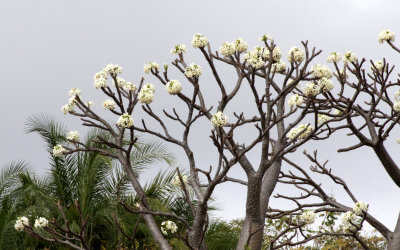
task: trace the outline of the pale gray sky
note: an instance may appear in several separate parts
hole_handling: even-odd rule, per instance
[[[70,129],[82,131],[78,119],[63,115],[60,109],[68,100],[68,90],[72,87],[80,87],[85,98],[94,100],[98,110],[104,98],[93,87],[93,74],[109,63],[121,64],[124,70],[122,77],[130,81],[138,81],[143,75],[143,64],[151,60],[161,64],[173,60],[170,50],[175,44],[184,43],[188,46],[187,60],[206,65],[198,50],[191,49],[190,42],[193,34],[199,32],[208,37],[214,49],[218,49],[221,43],[243,36],[251,48],[258,44],[258,38],[264,33],[271,34],[284,53],[292,46],[301,46],[300,41],[308,39],[310,44],[324,51],[317,61],[323,64],[330,51],[343,51],[351,49],[360,57],[371,59],[387,58],[395,64],[400,57],[385,46],[377,43],[377,34],[385,28],[400,34],[400,25],[398,13],[400,2],[381,0],[339,0],[221,1],[58,1],[51,0],[23,1],[0,0],[0,83],[2,87],[0,102],[1,132],[0,165],[15,160],[26,160],[32,163],[38,173],[44,173],[48,167],[48,157],[44,145],[36,135],[26,135],[23,129],[26,118],[36,113],[47,113],[67,124]],[[344,178],[359,199],[369,203],[371,213],[391,228],[400,209],[399,190],[391,181],[371,151],[365,148],[347,154],[337,154],[335,150],[344,144],[349,146],[352,140],[337,135],[328,142],[308,144],[307,149],[312,150],[318,147],[322,158],[330,159],[330,165],[336,173]],[[245,189],[237,185],[226,184],[216,190],[217,201],[225,208],[216,214],[227,219],[244,217]],[[198,163],[205,167],[214,163],[209,151],[210,139],[204,134],[199,133],[192,136]],[[152,105],[157,110],[171,107],[180,103],[165,94],[162,86],[152,77],[146,78],[157,87],[156,100]],[[242,94],[231,110],[247,111],[246,96]],[[400,146],[392,142],[387,142],[395,159],[400,160],[397,153]],[[210,102],[215,102],[218,98],[212,90],[205,89]],[[301,163],[309,165],[303,156],[296,154],[291,157]],[[203,80],[204,84],[214,84],[206,70]],[[400,132],[398,128],[389,140],[394,141]],[[232,175],[239,176],[243,173],[236,167]],[[273,201],[272,205],[286,205],[278,201]],[[224,76],[229,83],[230,76],[227,72]],[[243,137],[251,136],[252,132],[244,133]],[[333,189],[339,199],[343,196]],[[182,152],[171,149],[180,156]],[[332,184],[327,184],[327,190],[331,189]],[[185,167],[186,160],[179,163]],[[253,158],[258,161],[257,153]],[[206,128],[209,123],[202,123]]]

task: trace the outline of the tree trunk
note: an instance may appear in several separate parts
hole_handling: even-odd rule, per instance
[[[399,214],[396,226],[394,231],[389,237],[389,239],[387,239],[388,243],[388,250],[399,250],[400,248],[400,212]]]
[[[207,203],[200,204],[199,205],[196,210],[195,218],[192,229],[189,233],[189,243],[193,248],[201,250],[206,250],[207,248],[204,239],[204,230],[203,230],[206,223],[207,213]]]

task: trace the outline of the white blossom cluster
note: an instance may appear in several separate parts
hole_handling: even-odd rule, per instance
[[[340,61],[341,60],[341,56],[340,53],[336,52],[331,52],[329,56],[327,58],[327,62],[334,63],[336,63]]]
[[[366,213],[368,210],[368,204],[365,203],[361,201],[354,204],[356,205],[353,206],[353,210],[356,215],[360,216],[364,213],[362,212]]]
[[[126,82],[123,86],[123,87],[126,91],[135,92],[137,90],[137,86],[132,82]]]
[[[81,94],[81,90],[77,88],[71,88],[71,90],[69,92],[69,96],[74,97],[76,96],[80,96]]]
[[[115,104],[113,100],[109,99],[107,99],[107,100],[103,102],[103,108],[106,109],[111,110],[115,109]]]
[[[93,101],[89,101],[85,103],[84,102],[85,106],[90,107],[94,105],[94,102]]]
[[[156,73],[159,69],[159,64],[155,62],[150,62],[144,65],[144,73],[147,74],[151,72],[153,69]]]
[[[150,83],[146,83],[141,89],[139,93],[138,94],[139,102],[147,104],[150,104],[154,99],[154,94],[155,90],[154,85],[153,85]]]
[[[303,89],[303,92],[305,96],[310,97],[312,97],[318,95],[320,93],[320,89],[318,85],[314,82],[312,82],[308,83]]]
[[[171,49],[171,54],[175,54],[177,55],[182,54],[187,52],[186,46],[183,44],[178,44],[180,45],[175,45],[173,49]]]
[[[66,151],[66,149],[61,145],[59,144],[53,147],[53,155],[56,157],[62,157]]]
[[[384,30],[379,33],[378,38],[379,43],[382,43],[386,41],[394,42],[395,38],[395,34],[392,31],[388,30]]]
[[[303,102],[303,97],[297,94],[295,94],[291,96],[288,101],[288,105],[291,107],[296,106],[300,106]]]
[[[384,69],[384,63],[381,61],[376,61],[373,63],[374,67],[373,67],[371,65],[371,70],[375,70],[374,68],[375,67],[376,68],[378,72],[382,72]]]
[[[117,125],[121,127],[128,128],[132,127],[133,125],[133,118],[127,113],[123,113],[125,114],[121,115],[117,121]]]
[[[67,140],[70,141],[75,142],[79,142],[80,140],[80,136],[78,131],[71,131],[67,133]]]
[[[118,75],[116,74],[121,74],[122,72],[122,67],[117,64],[109,64],[102,70],[105,72],[108,74],[109,74],[113,77],[115,77]]]
[[[29,226],[29,219],[27,217],[23,216],[22,217],[18,217],[15,223],[14,228],[18,231],[23,231],[25,226]]]
[[[74,109],[74,104],[69,103],[65,105],[61,108],[64,114],[66,114],[71,113]]]
[[[192,46],[196,48],[201,48],[207,46],[208,42],[208,41],[207,37],[204,37],[201,33],[198,33],[194,34],[191,42]]]
[[[332,81],[330,79],[326,78],[323,78],[318,81],[319,92],[321,93],[325,93],[328,92],[332,90],[334,86]]]
[[[176,187],[181,188],[181,183],[178,175],[175,175],[172,181],[172,185]],[[188,177],[185,175],[181,175],[183,181],[185,185],[188,183]]]
[[[297,47],[291,47],[289,51],[288,52],[288,61],[291,62],[302,62],[304,59],[304,55],[305,57],[304,51],[303,51]]]
[[[287,137],[290,140],[301,140],[306,138],[313,130],[313,128],[308,124],[302,124],[295,128],[293,128],[288,132]]]
[[[42,228],[48,226],[48,220],[46,218],[42,217],[41,217],[37,219],[36,218],[34,225],[35,228]]]
[[[104,70],[95,74],[94,79],[94,86],[96,89],[105,88],[109,85],[107,83],[108,81],[107,72]]]
[[[191,63],[185,70],[184,74],[188,77],[191,78],[199,77],[202,73],[202,69],[201,66],[193,63]]]
[[[357,228],[352,224],[355,224],[357,218],[355,213],[351,211],[347,211],[349,212],[343,213],[341,218],[343,226],[344,231],[353,231]]]
[[[327,66],[319,64],[317,64],[312,67],[312,75],[318,78],[328,78],[328,79],[332,78],[333,75],[332,72]]]
[[[169,230],[170,233],[174,233],[176,232],[178,228],[174,222],[167,220],[169,221],[163,221],[161,224],[161,230],[164,235],[167,235]]]
[[[281,50],[281,48],[277,46],[276,45],[272,51],[272,58],[274,62],[276,62],[280,61],[282,55]],[[267,60],[269,60],[270,56],[270,50],[268,48],[264,48],[263,55],[263,57]]]
[[[234,54],[235,52],[235,44],[232,42],[224,42],[220,48],[219,51],[222,55],[226,56],[230,56]]]
[[[276,72],[280,73],[284,73],[286,69],[286,63],[282,60],[280,60],[272,64],[271,69]]]
[[[274,38],[267,34],[262,35],[259,39],[259,41],[262,41],[267,42],[268,40],[273,41],[274,41]]]
[[[354,52],[350,51],[348,51],[343,55],[343,59],[344,63],[348,64],[347,63],[358,61],[357,60],[357,58]]]
[[[71,88],[71,90],[69,92],[70,100],[69,98],[68,104],[65,105],[61,108],[64,114],[67,114],[72,112],[73,111],[77,101],[76,100],[76,96],[80,96],[81,92],[81,90],[76,88]]]
[[[393,110],[397,112],[400,112],[400,90],[398,90],[395,95],[395,101],[393,105]]]
[[[246,62],[253,67],[253,68],[258,69],[262,68],[264,66],[265,62],[263,59],[263,50],[261,47],[257,46],[256,46],[253,51],[250,51],[246,53],[244,59],[245,57]]]
[[[235,51],[239,52],[240,53],[246,52],[248,48],[248,44],[247,43],[243,38],[238,38],[233,42],[235,47]]]
[[[330,120],[331,118],[329,116],[322,114],[318,114],[318,124],[321,124],[326,122]]]
[[[166,89],[167,91],[170,95],[174,95],[180,93],[182,89],[182,84],[177,80],[173,80],[169,81],[166,85]]]
[[[126,83],[126,82],[123,78],[117,77],[116,78],[116,85],[119,87],[123,87]]]
[[[228,117],[223,114],[223,112],[219,111],[218,112],[212,115],[211,122],[214,125],[212,126],[221,127],[225,125],[226,125],[227,121],[228,121]]]
[[[307,224],[311,224],[315,222],[315,218],[316,216],[314,212],[312,211],[304,211],[299,217],[299,219],[300,221],[305,223]]]

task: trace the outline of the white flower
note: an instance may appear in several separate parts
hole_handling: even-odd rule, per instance
[[[276,61],[280,61],[281,57],[281,51],[280,47],[275,46],[275,47],[272,52],[272,57],[273,61],[278,62]],[[269,60],[270,56],[270,50],[268,48],[264,48],[263,55],[264,59]]]
[[[378,72],[382,72],[384,68],[384,65],[382,61],[376,61],[373,63],[375,67],[378,71]],[[374,69],[371,65],[371,70],[375,70]]]
[[[387,41],[394,42],[395,38],[395,34],[392,31],[388,30],[384,30],[379,33],[378,38],[379,43],[384,43],[382,42]]]
[[[156,73],[159,69],[159,64],[158,64],[155,62],[150,62],[144,65],[144,70],[145,74],[147,74],[151,72],[153,69]]]
[[[400,98],[400,90],[398,90],[395,94],[395,99],[398,101],[400,101],[399,96]]]
[[[214,126],[218,127],[222,127],[222,126],[226,125],[227,121],[228,121],[228,117],[224,115],[221,111],[218,111],[218,112],[212,115],[211,122]]]
[[[107,74],[107,72],[103,70],[95,74],[94,79],[94,86],[97,90],[98,89],[103,87],[104,88],[108,86],[107,83],[108,79]]]
[[[337,115],[342,115],[342,111],[338,109],[334,109],[334,114]]]
[[[317,64],[312,67],[312,75],[318,78],[328,78],[328,79],[332,78],[332,73],[330,69],[327,66],[319,64]]]
[[[154,94],[155,90],[154,85],[153,85],[150,83],[146,83],[141,89],[139,93],[138,94],[139,102],[147,104],[150,104],[154,99]]]
[[[166,89],[167,91],[170,95],[174,95],[180,93],[182,89],[182,87],[181,83],[177,80],[173,80],[169,81],[166,85]]]
[[[304,211],[299,217],[300,221],[301,221],[307,224],[311,224],[315,222],[315,218],[316,216],[314,212],[312,211]]]
[[[160,224],[162,225],[161,230],[163,234],[167,235],[169,230],[171,233],[175,233],[176,232],[178,228],[174,222],[170,221],[164,221]]]
[[[302,62],[304,59],[304,51],[303,51],[296,47],[291,47],[289,51],[288,52],[288,61],[291,62]]]
[[[63,106],[61,107],[63,108],[61,108],[64,114],[66,114],[71,113],[74,109],[74,104],[68,103],[70,104],[67,104]]]
[[[344,230],[345,231],[353,231],[357,228],[351,224],[353,223],[354,225],[356,222],[356,214],[350,211],[343,213],[341,218]]]
[[[400,112],[400,101],[396,101],[393,106],[393,110],[397,111],[395,112]]]
[[[361,216],[363,213],[364,212],[366,213],[368,210],[368,204],[365,203],[361,201],[361,202],[354,203],[356,204],[353,206],[353,210],[356,215]]]
[[[109,99],[107,99],[107,100],[103,102],[103,108],[106,109],[112,110],[115,109],[115,104],[113,100]]]
[[[343,56],[343,60],[346,64],[350,62],[353,62],[357,61],[357,58],[354,52],[350,51],[347,51]]]
[[[80,138],[79,132],[77,131],[72,131],[68,132],[67,136],[67,140],[70,141],[75,142],[79,142]]]
[[[85,103],[85,106],[90,107],[94,105],[94,102],[93,101],[89,101]]]
[[[264,66],[265,62],[262,57],[262,49],[258,46],[256,46],[252,52],[247,52],[244,57],[247,63],[253,67],[253,68],[258,69],[262,68]]]
[[[102,70],[105,72],[109,74],[114,77],[118,74],[121,74],[122,72],[122,67],[117,64],[109,64]]]
[[[248,47],[248,46],[247,42],[242,39],[244,38],[239,38],[234,41],[235,51],[239,52],[240,53],[246,52]]]
[[[116,85],[119,87],[123,87],[124,86],[126,82],[123,78],[117,77],[116,78]]]
[[[340,61],[341,60],[341,56],[340,53],[336,52],[331,52],[329,56],[327,58],[327,62],[334,63],[336,63]]]
[[[320,89],[318,85],[313,82],[311,82],[307,84],[303,89],[303,93],[308,97],[312,97],[318,95],[320,93]]]
[[[172,49],[171,50],[171,54],[178,54],[176,55],[182,54],[187,52],[186,46],[183,44],[179,44],[181,45],[174,45],[176,46]]]
[[[134,83],[130,82],[126,82],[123,87],[126,91],[135,92],[137,88],[137,87]]]
[[[18,217],[15,223],[14,228],[18,231],[23,231],[25,226],[29,226],[29,219],[27,217],[23,216],[22,217]]]
[[[266,34],[265,34],[259,38],[259,41],[264,41],[265,42],[269,40],[272,41],[274,40],[272,37]]]
[[[125,114],[121,115],[117,121],[117,125],[121,127],[128,128],[132,127],[133,125],[133,118],[127,113],[123,113]]]
[[[297,94],[295,94],[291,96],[288,101],[289,106],[293,107],[294,106],[300,106],[303,102],[303,97]]]
[[[286,63],[284,61],[280,60],[279,61],[272,64],[271,69],[276,72],[280,73],[284,73],[286,69]]]
[[[37,228],[42,228],[47,226],[48,224],[48,220],[46,218],[42,217],[39,217],[41,218],[35,220],[34,227]]]
[[[181,183],[178,175],[175,175],[173,180],[172,181],[172,185],[179,188],[181,187]],[[185,185],[188,183],[188,177],[185,175],[181,175],[183,181]]]
[[[192,43],[191,41],[193,47],[197,48],[201,48],[207,46],[208,42],[208,39],[201,34],[199,33],[197,33],[193,35]]]
[[[322,114],[318,114],[318,124],[321,124],[326,122],[330,120],[331,118],[329,116]]]
[[[234,54],[235,52],[235,44],[230,42],[224,42],[220,48],[219,51],[222,55],[226,56],[230,56]]]
[[[191,78],[198,77],[202,74],[202,70],[201,66],[193,63],[191,63],[185,70],[184,74],[188,77]]]
[[[59,144],[53,147],[53,155],[56,157],[62,157],[67,150],[61,145]]]
[[[308,124],[302,124],[297,127],[298,128],[293,128],[288,132],[287,137],[290,140],[301,140],[306,138],[313,130],[313,128]],[[297,139],[296,137],[297,135]]]
[[[331,80],[326,78],[323,78],[318,81],[319,92],[325,93],[330,91],[332,90],[334,86],[332,81]]]
[[[74,97],[77,95],[80,96],[81,92],[81,90],[77,88],[71,88],[71,90],[69,92],[69,96]]]

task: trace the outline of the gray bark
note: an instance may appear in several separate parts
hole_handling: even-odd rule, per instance
[[[399,214],[396,226],[394,231],[389,237],[387,240],[388,240],[388,250],[399,250],[400,248],[400,212]]]

